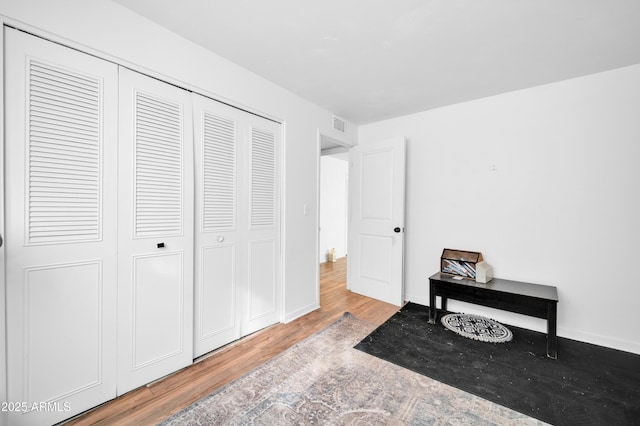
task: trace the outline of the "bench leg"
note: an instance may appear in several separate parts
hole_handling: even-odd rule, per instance
[[[435,297],[434,297],[432,301],[430,298],[429,314],[429,318],[428,322],[431,324],[436,324],[437,315],[437,311]],[[441,310],[446,312],[447,308],[447,298],[441,296]]]
[[[548,303],[547,314],[547,356],[553,359],[557,359],[557,303]]]
[[[435,283],[434,283],[430,281],[430,291],[429,314],[429,318],[428,322],[431,324],[435,324],[436,322],[436,317],[437,313],[436,308],[436,296]]]

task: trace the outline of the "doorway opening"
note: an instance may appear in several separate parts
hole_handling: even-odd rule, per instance
[[[331,138],[319,133],[318,140],[319,150],[318,183],[319,187],[318,194],[318,264],[337,261],[347,256],[349,196],[349,159],[348,150],[353,146],[348,143]],[[319,272],[318,274],[318,292],[319,290]]]

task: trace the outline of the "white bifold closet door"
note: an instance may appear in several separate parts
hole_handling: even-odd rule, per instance
[[[120,121],[119,162],[118,299],[118,395],[178,370],[192,363],[193,357],[193,152],[191,93],[124,68],[120,68]]]
[[[280,124],[233,108],[85,54],[12,29],[5,29],[5,157],[7,348],[8,402],[19,402],[21,410],[9,413],[9,424],[54,424],[187,366],[195,357],[280,320],[281,304],[280,181]]]
[[[115,397],[116,387],[117,209],[117,66],[113,64],[5,27],[5,146],[6,254],[8,403],[19,404],[19,410],[9,412],[9,425],[53,424]]]
[[[276,123],[201,96],[194,94],[195,171],[196,193],[194,356],[199,356],[248,334],[279,321],[281,277],[279,193],[279,167],[280,125]]]

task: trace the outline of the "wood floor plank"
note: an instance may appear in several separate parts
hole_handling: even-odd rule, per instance
[[[342,258],[332,263],[320,264],[320,302],[321,308],[291,322],[286,324],[277,324],[262,330],[224,347],[186,368],[165,378],[132,391],[83,414],[66,423],[74,426],[127,424],[146,425],[156,424],[219,388],[243,375],[309,336],[321,330],[341,317],[344,312],[350,312],[359,318],[380,325],[400,309],[396,306],[350,292],[346,288],[347,258]]]

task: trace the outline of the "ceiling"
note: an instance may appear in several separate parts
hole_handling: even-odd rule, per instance
[[[186,38],[232,61],[355,124],[362,124],[502,93],[640,63],[640,0],[332,0],[314,1],[290,0],[113,0],[118,3]]]

